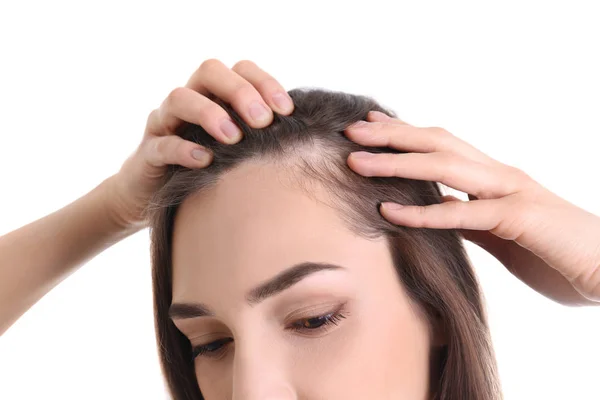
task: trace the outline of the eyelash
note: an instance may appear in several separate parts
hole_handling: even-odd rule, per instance
[[[347,312],[343,311],[342,306],[335,311],[322,315],[300,319],[292,324],[286,329],[300,333],[309,332],[309,334],[314,334],[325,330],[333,325],[337,325],[343,319],[347,317]],[[227,344],[234,340],[231,338],[223,338],[207,344],[193,347],[192,352],[192,361],[199,356],[211,358],[219,358],[225,349]],[[317,319],[321,324],[315,328],[306,327],[306,323]],[[219,346],[216,348],[212,348],[215,346]]]

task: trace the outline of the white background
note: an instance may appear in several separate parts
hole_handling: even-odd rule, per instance
[[[444,127],[500,161],[521,168],[554,192],[595,214],[600,214],[598,175],[600,88],[600,25],[596,2],[452,2],[368,2],[259,1],[131,2],[4,1],[0,3],[0,171],[0,234],[6,233],[67,205],[115,172],[140,141],[148,113],[174,88],[183,84],[204,59],[218,58],[230,66],[242,59],[250,59],[279,79],[287,90],[305,85],[370,95],[414,125]],[[0,399],[95,399],[166,398],[154,340],[148,231],[144,230],[98,255],[41,300],[0,338]],[[506,399],[599,399],[597,382],[600,375],[600,308],[567,308],[550,302],[510,275],[496,259],[469,242],[468,249],[484,289]]]

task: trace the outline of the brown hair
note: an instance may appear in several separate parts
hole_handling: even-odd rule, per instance
[[[195,374],[190,342],[175,326],[167,314],[172,300],[172,237],[175,215],[179,205],[188,196],[215,184],[222,174],[248,160],[263,158],[289,169],[302,182],[320,182],[332,196],[334,206],[353,231],[370,238],[386,236],[398,276],[412,301],[419,306],[430,322],[442,324],[448,342],[442,351],[432,393],[435,400],[477,399],[494,400],[502,398],[490,336],[479,285],[458,233],[454,230],[412,228],[393,225],[379,214],[379,204],[384,201],[393,201],[401,204],[424,205],[440,203],[442,194],[437,183],[400,178],[364,177],[351,170],[345,163],[350,152],[359,151],[404,153],[386,148],[364,147],[348,139],[342,132],[349,124],[366,119],[368,111],[377,110],[396,118],[394,113],[385,109],[369,97],[316,89],[295,89],[288,92],[295,104],[295,111],[289,116],[275,114],[273,123],[262,129],[251,129],[229,105],[216,98],[211,98],[225,109],[243,131],[245,137],[235,145],[220,144],[198,125],[188,124],[178,132],[179,136],[212,149],[214,156],[213,163],[204,169],[190,169],[172,164],[165,178],[165,184],[156,194],[147,210],[150,224],[155,325],[162,369],[168,386],[175,399],[188,400],[203,399]]]

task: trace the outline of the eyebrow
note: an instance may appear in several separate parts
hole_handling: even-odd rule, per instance
[[[295,265],[281,272],[272,278],[252,289],[246,295],[246,300],[248,304],[252,306],[287,289],[307,277],[317,272],[325,270],[340,270],[345,268],[338,265],[328,263],[304,262]],[[201,303],[173,303],[169,309],[169,317],[172,319],[185,319],[215,315],[208,306]]]

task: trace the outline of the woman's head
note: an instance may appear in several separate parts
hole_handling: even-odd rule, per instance
[[[209,168],[193,170],[173,165],[150,207],[155,318],[161,362],[171,392],[176,399],[308,399],[412,398],[417,399],[497,399],[501,396],[479,287],[456,231],[408,228],[391,224],[379,214],[378,205],[384,201],[421,205],[439,203],[442,196],[436,183],[398,178],[365,178],[349,169],[346,159],[352,151],[395,152],[385,148],[365,148],[347,139],[342,131],[374,109],[395,116],[367,97],[320,90],[291,90],[296,111],[290,116],[275,115],[274,123],[263,129],[250,129],[228,104],[213,99],[226,109],[244,132],[244,139],[236,145],[220,144],[197,125],[187,125],[178,135],[212,149],[215,158]]]

